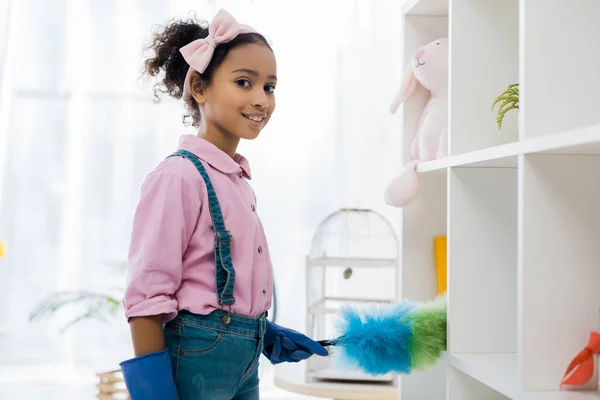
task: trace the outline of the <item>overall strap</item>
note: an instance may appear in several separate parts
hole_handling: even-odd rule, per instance
[[[233,238],[230,232],[226,229],[221,209],[214,188],[206,170],[197,156],[190,152],[185,150],[179,149],[168,157],[179,156],[186,158],[192,162],[202,177],[206,185],[209,202],[209,208],[215,234],[214,251],[215,257],[216,281],[218,300],[220,305],[230,305],[236,302],[233,294],[234,290],[235,274],[231,254],[231,242]]]

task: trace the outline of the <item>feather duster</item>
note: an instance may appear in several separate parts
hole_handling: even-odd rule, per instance
[[[337,328],[341,335],[334,339],[318,341],[322,346],[333,346],[337,348],[335,355],[339,364],[360,369],[369,374],[378,375],[394,372],[402,374],[409,374],[416,370],[421,370],[435,365],[446,349],[446,300],[444,296],[428,302],[418,303],[408,300],[402,300],[392,305],[380,306],[362,311],[348,306],[342,308],[340,322]]]

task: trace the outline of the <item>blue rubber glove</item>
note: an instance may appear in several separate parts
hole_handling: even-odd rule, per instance
[[[283,362],[296,362],[301,361],[310,357],[314,354],[321,356],[327,356],[328,352],[326,348],[322,346],[315,341],[300,333],[291,329],[282,327],[267,320],[264,341],[263,355],[273,364],[277,364]]]
[[[120,363],[126,386],[132,400],[179,400],[172,373],[170,358],[168,354],[168,349],[147,354],[124,361]]]

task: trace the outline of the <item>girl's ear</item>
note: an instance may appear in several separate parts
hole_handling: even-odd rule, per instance
[[[204,81],[201,77],[199,73],[195,73],[191,74],[190,78],[190,92],[193,98],[194,98],[198,105],[204,104],[206,102],[206,98],[205,91],[206,85]]]

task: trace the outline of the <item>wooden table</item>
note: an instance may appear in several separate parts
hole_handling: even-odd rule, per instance
[[[388,383],[348,382],[306,381],[305,370],[305,363],[283,363],[275,366],[275,385],[282,389],[292,392],[309,396],[326,398],[338,400],[397,400],[399,391],[397,387],[393,386]]]

